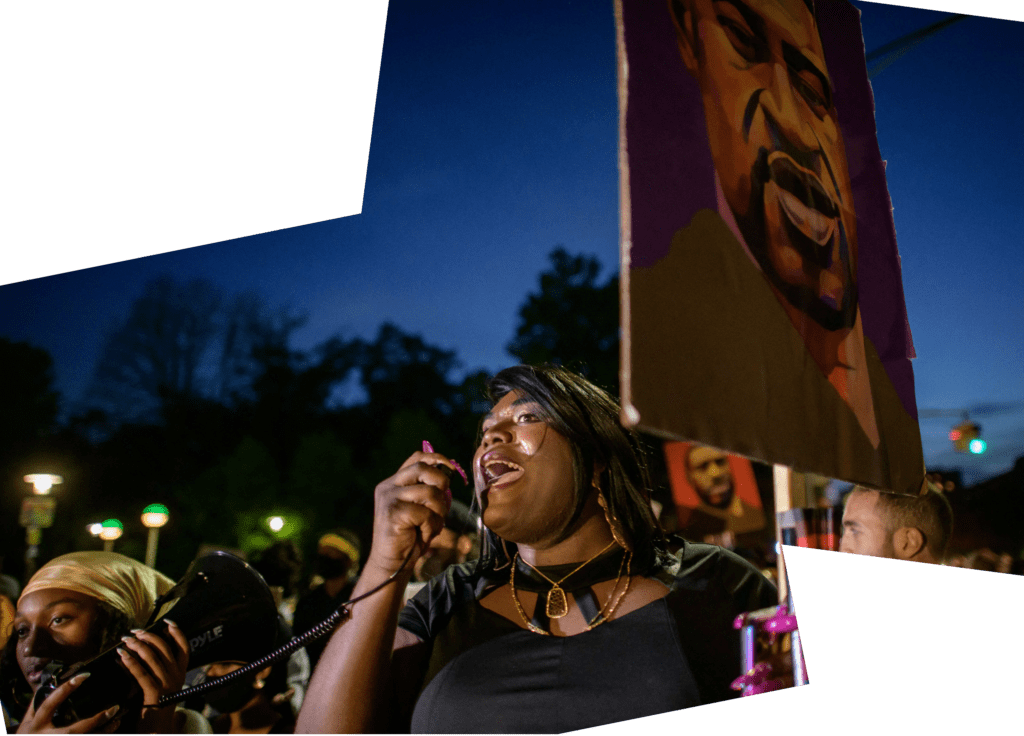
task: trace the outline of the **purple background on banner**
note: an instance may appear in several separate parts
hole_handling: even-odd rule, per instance
[[[699,87],[683,65],[667,3],[644,0],[622,0],[629,73],[626,131],[629,162],[632,250],[631,267],[650,267],[668,253],[672,235],[702,209],[716,210],[713,168],[708,142]],[[876,349],[907,412],[917,418],[912,366],[909,358],[915,356],[906,310],[890,199],[877,140],[873,97],[867,76],[858,10],[844,0],[817,0],[819,30],[834,91],[840,127],[843,132],[857,218],[858,246],[857,278],[864,331]],[[674,127],[665,126],[668,120],[677,121]]]

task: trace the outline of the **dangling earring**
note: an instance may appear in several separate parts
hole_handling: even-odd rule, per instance
[[[611,511],[609,505],[595,479],[592,484],[597,493],[597,500],[603,511],[607,522],[611,530],[613,538],[618,545],[631,552],[631,546],[626,539],[626,535],[621,523]]]
[[[498,551],[491,541],[491,535],[500,540],[501,546],[501,550],[504,554],[505,560],[502,564],[496,566],[493,570],[500,570],[504,569],[510,565],[512,560],[512,555],[510,554],[505,540],[489,529],[483,522],[483,510],[475,493],[474,493],[470,508],[471,512],[476,511],[477,515],[478,532],[481,540],[481,556],[498,556]]]
[[[503,553],[505,557],[505,562],[502,564],[494,568],[495,570],[499,570],[503,569],[512,563],[513,558],[508,549],[507,544],[505,539],[498,536],[499,541],[500,540]]]
[[[258,678],[254,683],[253,687],[256,689],[262,689],[265,685],[265,680],[262,678]]]

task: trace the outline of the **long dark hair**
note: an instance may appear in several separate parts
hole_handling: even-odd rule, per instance
[[[502,370],[488,382],[488,397],[494,405],[512,390],[537,403],[546,422],[570,442],[573,461],[573,510],[562,531],[567,534],[579,519],[595,481],[606,499],[610,511],[619,521],[627,540],[634,551],[635,569],[647,570],[665,549],[665,536],[650,506],[650,484],[643,447],[638,434],[621,426],[619,403],[606,392],[586,379],[560,366],[548,365],[535,366],[519,365]],[[485,527],[480,560],[481,570],[502,569],[509,561],[514,545],[504,541]],[[602,468],[596,477],[595,468]]]

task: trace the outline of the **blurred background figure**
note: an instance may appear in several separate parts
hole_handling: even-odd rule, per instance
[[[922,496],[908,496],[876,491],[856,485],[847,497],[843,517],[843,531],[840,547],[841,552],[932,563],[941,563],[945,555],[953,524],[953,512],[948,501],[935,485],[929,482],[929,490]]]
[[[280,613],[289,626],[293,625],[300,581],[302,576],[303,560],[301,552],[295,543],[289,539],[275,543],[261,552],[251,564],[261,575],[273,592]]]
[[[2,573],[3,567],[3,557],[0,555],[0,648],[1,650],[12,632],[15,613],[15,604],[20,594],[20,586],[18,582],[13,576]]]
[[[258,554],[252,565],[266,581],[272,592],[277,605],[282,631],[282,642],[292,638],[294,616],[303,566],[301,552],[292,540],[283,540],[272,545]],[[292,652],[286,662],[286,678],[292,717],[296,716],[302,704],[312,669],[310,656],[304,647]]]
[[[299,598],[295,610],[293,625],[295,635],[301,635],[326,618],[341,604],[349,599],[357,577],[360,559],[360,543],[357,535],[346,528],[325,533],[318,541],[315,563],[315,571],[324,581]],[[311,667],[315,668],[329,637],[324,637],[306,645]]]
[[[462,563],[477,558],[479,537],[478,530],[478,517],[465,503],[453,498],[451,508],[445,519],[445,527],[431,542],[425,553],[414,563],[413,578],[406,588],[405,600],[411,598],[435,576],[442,573],[450,565]]]
[[[287,681],[287,662],[277,662],[257,672],[252,673],[203,695],[208,705],[206,714],[215,733],[293,733],[295,725],[295,716],[290,705],[291,689]],[[204,675],[210,679],[225,675],[240,668],[243,663],[214,663],[204,668]]]

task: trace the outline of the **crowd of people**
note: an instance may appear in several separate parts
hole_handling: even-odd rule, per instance
[[[279,627],[274,646],[313,628],[346,601],[366,595],[349,608],[350,617],[326,636],[225,684],[189,696],[183,703],[160,705],[160,698],[237,670],[247,662],[227,661],[189,668],[190,642],[158,603],[174,581],[135,560],[109,552],[76,552],[49,561],[20,589],[11,577],[0,579],[0,606],[7,638],[0,661],[0,699],[9,728],[30,734],[62,726],[72,732],[274,733],[287,732],[559,732],[611,723],[736,697],[741,644],[733,623],[740,614],[776,606],[778,593],[769,573],[720,545],[692,542],[665,532],[659,524],[641,439],[619,422],[619,406],[605,391],[562,368],[517,366],[498,373],[488,385],[493,406],[483,419],[473,465],[474,507],[452,500],[451,484],[462,469],[455,460],[425,445],[375,488],[373,543],[365,554],[356,535],[340,528],[321,535],[315,556],[316,585],[303,589],[303,559],[293,542],[278,542],[250,561],[271,589]],[[940,492],[909,497],[856,487],[845,500],[841,551],[931,563],[944,561],[953,515]],[[55,666],[86,662],[111,649],[129,677],[104,711],[80,714],[65,707],[93,673],[86,667],[41,699],[32,696],[52,678]],[[155,620],[167,621],[164,637],[151,630]]]

